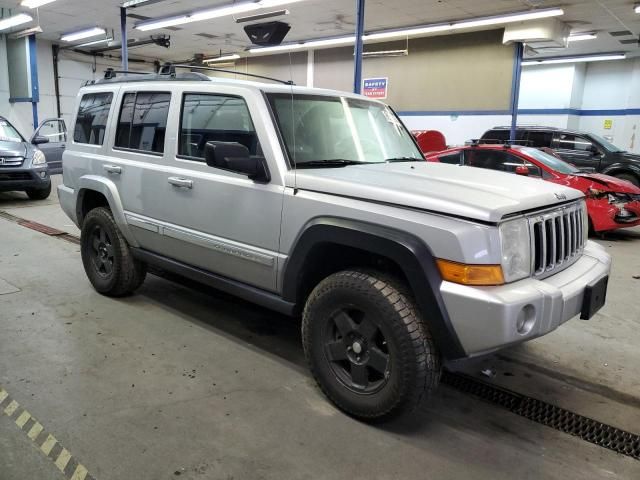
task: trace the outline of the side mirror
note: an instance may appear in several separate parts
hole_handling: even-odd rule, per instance
[[[251,156],[247,147],[237,142],[227,142],[211,141],[206,143],[205,148],[205,160],[208,166],[245,174],[251,179],[255,181],[268,182],[270,177],[264,157],[256,156]]]
[[[49,143],[49,138],[40,135],[36,135],[31,139],[31,143],[34,145],[37,145]]]
[[[529,176],[529,168],[526,166],[517,166],[515,170],[516,175]]]

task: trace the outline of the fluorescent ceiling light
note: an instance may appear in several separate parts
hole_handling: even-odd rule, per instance
[[[535,60],[527,60],[522,62],[522,66],[527,66],[545,64],[575,63],[582,62],[590,62],[614,60],[626,59],[626,54],[603,54],[601,55],[592,55],[573,57],[567,57],[551,58]]]
[[[253,48],[249,49],[249,53],[265,53],[282,51],[286,51],[318,48],[322,47],[346,45],[353,44],[355,41],[355,36],[348,36],[346,37],[339,37],[326,39],[312,40],[299,43],[289,44],[267,47]]]
[[[217,7],[174,16],[150,20],[139,23],[133,27],[139,30],[145,31],[188,23],[244,13],[257,10],[298,2],[303,0],[260,0],[229,4],[221,7]]]
[[[389,57],[408,56],[408,50],[406,49],[398,50],[372,51],[363,52],[363,57],[367,58],[372,57]]]
[[[236,23],[243,23],[262,20],[267,18],[271,18],[279,16],[288,15],[290,14],[289,10],[285,9],[281,9],[283,10],[279,10],[262,13],[247,16],[239,17],[235,19]]]
[[[204,64],[205,63],[224,62],[228,62],[232,60],[236,60],[240,58],[240,55],[236,54],[232,54],[230,55],[220,56],[215,58],[203,59]]]
[[[21,6],[27,7],[33,9],[37,8],[43,5],[54,2],[56,0],[24,0],[21,2]]]
[[[4,30],[26,23],[30,22],[34,19],[30,15],[22,13],[0,20],[0,31]]]
[[[125,1],[122,5],[123,8],[134,8],[163,1],[164,0],[128,0],[130,1]]]
[[[640,5],[637,5],[634,10],[636,12],[634,13],[639,13],[640,15]]]
[[[427,25],[402,29],[397,29],[368,33],[363,36],[364,41],[399,38],[403,38],[464,29],[504,24],[563,15],[564,11],[560,8],[553,8],[520,12],[498,16],[487,17],[470,20],[455,21],[447,23]],[[274,47],[254,48],[249,50],[250,53],[264,53],[314,48],[335,45],[340,43],[347,44],[355,42],[355,36],[341,37],[341,39],[314,40],[297,43],[281,45]]]
[[[598,38],[596,33],[579,33],[577,34],[571,34],[568,38],[568,42],[581,41],[594,39]]]
[[[43,32],[42,28],[40,26],[36,26],[36,27],[27,28],[27,29],[13,33],[9,35],[9,38],[16,39],[23,38],[27,36],[38,34]]]
[[[102,44],[103,43],[109,43],[113,41],[113,37],[108,37],[106,38],[92,41],[73,46],[73,48],[80,48],[85,47]]]
[[[98,27],[87,29],[80,31],[67,34],[61,36],[61,40],[67,42],[72,42],[86,38],[104,34],[107,32],[103,29]]]

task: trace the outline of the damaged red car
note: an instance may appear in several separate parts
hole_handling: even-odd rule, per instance
[[[627,181],[603,174],[586,173],[555,156],[531,147],[508,145],[484,144],[475,144],[468,146],[454,148],[439,152],[427,154],[425,158],[430,161],[484,168],[537,178],[577,189],[583,192],[586,197],[591,232],[604,232],[620,228],[640,225],[640,188]]]

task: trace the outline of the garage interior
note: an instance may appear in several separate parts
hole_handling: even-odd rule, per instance
[[[325,398],[308,369],[301,338],[301,322],[182,277],[153,270],[137,293],[119,299],[102,296],[86,279],[80,253],[80,230],[60,208],[57,186],[61,185],[82,86],[104,79],[105,71],[155,73],[165,64],[218,69],[202,72],[215,79],[246,81],[245,73],[294,82],[298,86],[360,93],[390,105],[410,132],[439,131],[448,146],[469,146],[495,127],[504,126],[516,146],[519,128],[540,127],[593,134],[635,156],[640,173],[640,4],[631,0],[270,0],[238,2],[227,0],[0,0],[0,127],[8,121],[28,143],[42,135],[52,138],[40,146],[47,157],[52,187],[50,197],[37,201],[21,191],[0,192],[0,480],[52,479],[366,479],[440,478],[445,479],[640,479],[640,226],[593,233],[590,237],[613,258],[605,306],[588,321],[573,318],[548,335],[481,356],[446,363],[439,389],[420,410],[385,423],[366,423],[346,415]],[[292,27],[280,45],[254,46],[243,29],[246,25],[277,20]]]

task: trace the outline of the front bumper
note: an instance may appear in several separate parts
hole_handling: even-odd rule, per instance
[[[13,191],[31,189],[41,189],[46,187],[50,182],[50,178],[46,164],[45,166],[34,168],[0,168],[0,192],[9,191]]]
[[[586,287],[609,274],[611,263],[611,259],[601,246],[593,242],[587,242],[583,256],[576,262],[565,270],[541,280],[531,278],[505,285],[494,287],[471,287],[449,282],[442,282],[441,292],[452,325],[467,355],[476,356],[536,338],[555,330],[559,325],[580,314]]]
[[[77,196],[76,190],[73,189],[63,184],[59,184],[57,188],[58,197],[60,205],[62,209],[68,217],[72,220],[75,225],[79,227],[76,209],[77,200],[76,196]]]

